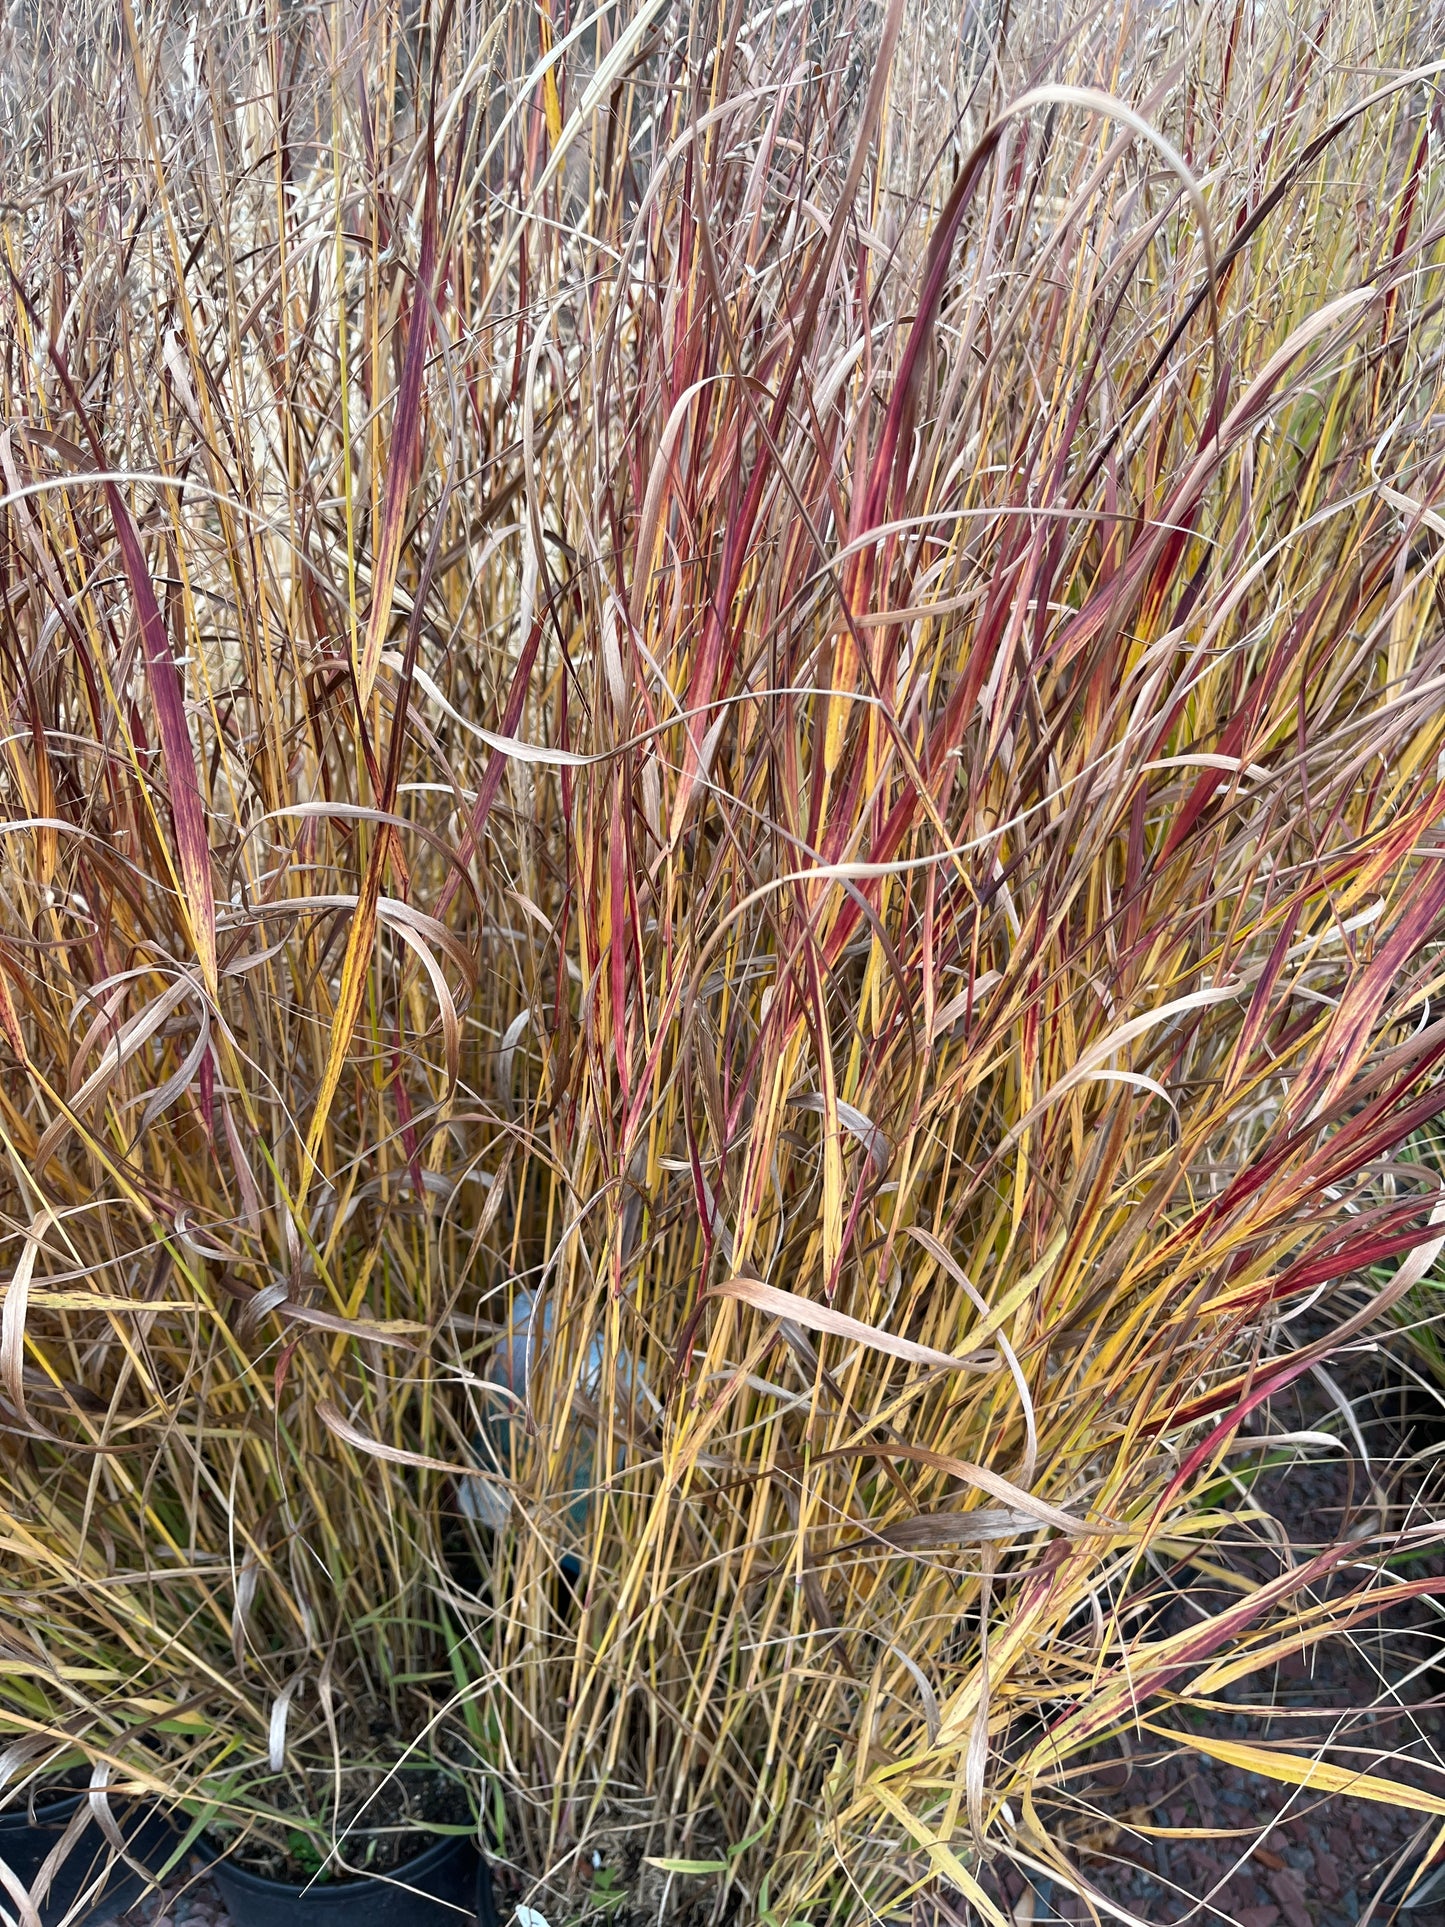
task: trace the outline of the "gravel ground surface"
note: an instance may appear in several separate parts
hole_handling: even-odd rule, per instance
[[[231,1927],[231,1917],[213,1882],[203,1875],[188,1872],[168,1883],[161,1893],[143,1900],[119,1920],[116,1927]]]
[[[1241,1927],[1356,1927],[1398,1919],[1400,1927],[1445,1927],[1445,1860],[1439,1882],[1421,1880],[1408,1908],[1398,1905],[1412,1873],[1429,1859],[1442,1820],[1393,1804],[1345,1795],[1326,1799],[1197,1754],[1149,1752],[1146,1743],[1101,1759],[1091,1777],[1050,1815],[1072,1840],[1087,1880],[1125,1914],[1152,1923],[1239,1923]],[[1309,1446],[1310,1461],[1265,1474],[1244,1490],[1270,1517],[1241,1527],[1226,1560],[1242,1576],[1263,1581],[1340,1534],[1421,1524],[1425,1506],[1439,1518],[1441,1491],[1434,1453],[1445,1451],[1445,1420],[1435,1400],[1383,1353],[1364,1352],[1330,1366],[1330,1384],[1310,1378],[1255,1417],[1257,1432],[1326,1431],[1349,1443],[1349,1453]],[[1310,1756],[1326,1746],[1333,1763],[1445,1797],[1445,1624],[1430,1597],[1410,1603],[1223,1691],[1236,1713],[1215,1712],[1201,1731]],[[1085,1919],[1082,1901],[1044,1881],[1035,1889],[1013,1874],[1001,1882],[1015,1920]],[[1164,1629],[1182,1630],[1196,1605],[1219,1606],[1225,1595],[1201,1581],[1169,1607]],[[1442,1579],[1445,1558],[1434,1552],[1394,1564],[1398,1577]],[[1209,1830],[1216,1838],[1160,1837],[1160,1828]],[[1248,1455],[1232,1461],[1247,1477]]]

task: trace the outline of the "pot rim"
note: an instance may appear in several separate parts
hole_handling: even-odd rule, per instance
[[[0,1832],[26,1831],[48,1825],[69,1818],[88,1797],[88,1790],[82,1789],[59,1794],[34,1807],[32,1821],[30,1809],[25,1805],[0,1809]]]
[[[216,1856],[209,1870],[218,1880],[232,1882],[252,1892],[329,1905],[354,1898],[368,1888],[405,1888],[410,1884],[406,1876],[419,1871],[430,1871],[455,1851],[478,1852],[475,1836],[468,1834],[435,1834],[432,1844],[406,1860],[385,1875],[367,1874],[331,1881],[296,1884],[280,1881],[244,1868],[216,1850],[216,1842],[205,1836],[205,1847]]]

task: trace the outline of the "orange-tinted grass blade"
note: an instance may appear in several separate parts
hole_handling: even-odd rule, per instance
[[[28,1052],[24,1033],[12,995],[8,978],[11,966],[7,957],[0,953],[0,1029],[13,1052],[22,1065],[28,1063]]]
[[[1370,1041],[1375,1022],[1406,963],[1436,934],[1445,905],[1445,861],[1435,860],[1426,864],[1411,888],[1396,923],[1367,965],[1353,977],[1332,1019],[1320,1062],[1328,1072],[1321,1085],[1306,1080],[1298,1094],[1291,1093],[1293,1114],[1300,1115],[1318,1088],[1320,1105],[1327,1106],[1345,1090]]]
[[[390,846],[391,827],[382,824],[374,838],[350,926],[335,1010],[332,1016],[327,1056],[308,1131],[305,1159],[297,1188],[297,1211],[304,1203],[326,1131],[327,1122],[348,1054],[354,1027],[363,1003],[375,945],[381,888]]]

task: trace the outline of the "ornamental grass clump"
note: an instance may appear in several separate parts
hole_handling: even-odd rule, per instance
[[[1436,998],[1445,908],[1443,193],[1438,8],[1097,10],[611,5],[576,13],[525,9],[120,10],[9,26],[5,246],[3,983],[5,1728],[245,1823],[265,1774],[310,1785],[371,1720],[459,1765],[534,1902],[564,1913],[601,1845],[631,1838],[648,1907],[812,1923],[894,1917],[930,1887],[1000,1926],[999,1855],[1090,1894],[1069,1823],[1092,1753],[1123,1732],[1217,1748],[1206,1719],[1221,1688],[1430,1587],[1389,1563],[1434,1541],[1429,1508],[1278,1560],[1277,1576],[1173,1630],[1164,1605],[1259,1515],[1226,1472],[1257,1446],[1274,1394],[1393,1317],[1445,1245],[1439,1174],[1407,1151],[1445,1107]],[[1274,1751],[1246,1764],[1333,1791],[1360,1766]]]
[[[514,1126],[465,1094],[515,1010],[515,984],[483,953],[510,906],[459,849],[468,803],[409,687],[486,712],[476,679],[500,673],[516,590],[504,560],[486,565],[521,470],[503,415],[466,366],[470,278],[490,212],[465,181],[513,166],[518,115],[505,116],[502,76],[522,55],[511,16],[459,25],[440,66],[432,27],[409,18],[100,10],[9,19],[4,413],[5,767],[3,986],[6,1273],[0,1364],[4,1778],[84,1753],[105,1783],[147,1786],[224,1840],[270,1816],[273,1840],[323,1833],[319,1863],[345,1865],[343,1764],[374,1806],[375,1772],[434,1760],[473,1782],[485,1712],[445,1726],[457,1634],[434,1590],[469,1437],[456,1389],[508,1184],[498,1165]],[[418,653],[448,597],[476,647],[433,682]],[[462,900],[444,921],[434,907],[452,877]]]

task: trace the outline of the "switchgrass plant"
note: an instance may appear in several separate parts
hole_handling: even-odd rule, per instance
[[[426,636],[430,699],[484,714],[517,594],[504,561],[488,562],[521,470],[499,399],[477,384],[481,338],[468,316],[494,215],[479,189],[519,151],[500,74],[537,54],[510,15],[457,20],[441,72],[434,25],[404,15],[155,12],[12,10],[6,48],[5,690],[4,983],[7,1276],[0,1369],[3,1421],[5,1766],[21,1769],[78,1743],[98,1768],[244,1824],[260,1806],[303,1828],[346,1804],[339,1768],[409,1748],[466,1763],[467,1747],[437,1727],[456,1638],[436,1603],[447,1467],[467,1457],[451,1376],[475,1338],[475,1276],[505,1198],[510,1118],[467,1094],[515,1011],[518,984],[491,953],[515,914],[459,847],[474,797],[407,689]],[[448,669],[441,616],[476,644]],[[462,895],[448,922],[434,912],[451,879]]]
[[[290,1775],[293,1805],[374,1727],[489,1768],[504,1853],[557,1911],[602,1843],[642,1847],[650,1916],[696,1903],[768,1922],[900,1918],[930,1890],[999,1926],[1000,1853],[1093,1898],[1065,1824],[1092,1751],[1122,1733],[1183,1737],[1224,1686],[1412,1596],[1385,1556],[1427,1543],[1431,1521],[1324,1545],[1175,1631],[1163,1604],[1250,1514],[1222,1473],[1296,1377],[1391,1317],[1442,1250],[1439,1175],[1401,1150],[1440,1112],[1445,664],[1438,8],[786,6],[136,8],[11,12],[5,53],[4,898],[3,1718],[19,1759],[78,1745],[98,1768],[245,1821]],[[1360,1764],[1258,1753],[1256,1770],[1337,1790]],[[1408,1802],[1383,1765],[1363,1793]]]

